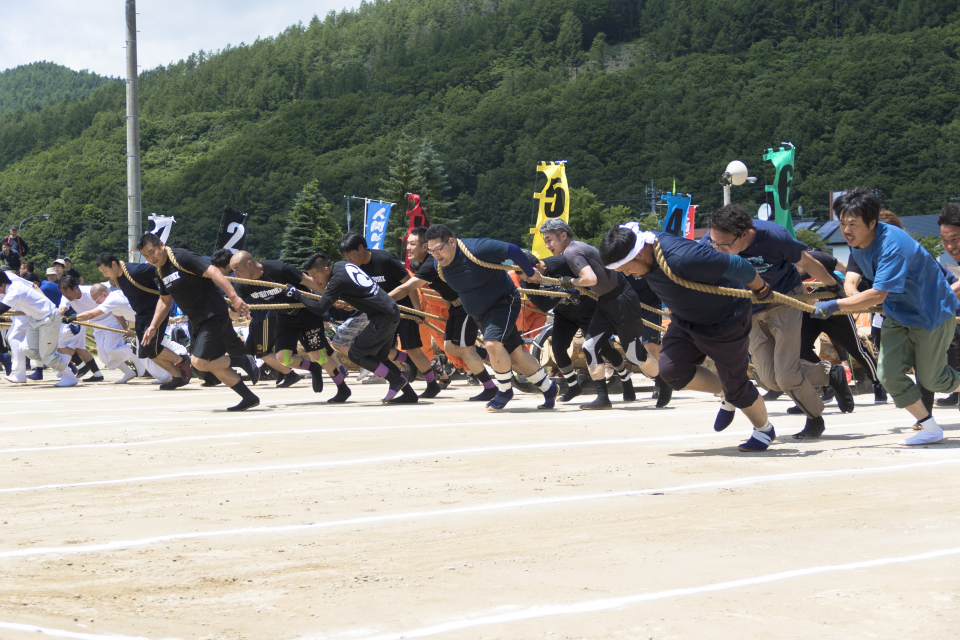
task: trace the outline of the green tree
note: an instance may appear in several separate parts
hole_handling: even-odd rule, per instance
[[[422,204],[432,224],[456,222],[448,216],[449,207],[443,202],[444,192],[448,187],[448,177],[443,164],[431,140],[425,139],[418,141],[403,133],[395,148],[387,177],[381,181],[381,197],[394,204],[383,248],[403,257],[405,248],[400,245],[408,227],[407,212],[412,208],[406,194],[413,193],[420,195]]]
[[[607,43],[606,36],[603,32],[599,32],[594,38],[588,55],[588,59],[590,63],[600,70],[605,68],[606,61],[609,48]]]
[[[938,259],[944,252],[941,239],[935,236],[929,236],[921,237],[915,233],[911,234],[914,239],[936,259]]]
[[[826,250],[826,245],[819,233],[816,232],[809,229],[800,229],[796,231],[796,239],[809,247],[822,250]]]
[[[306,184],[296,198],[292,209],[288,215],[288,221],[283,235],[281,259],[297,267],[312,253],[321,250],[333,257],[339,256],[338,244],[340,238],[339,227],[330,218],[330,206],[320,192],[318,179]]]
[[[413,192],[421,196],[421,202],[431,223],[455,224],[456,220],[449,216],[450,206],[444,202],[444,193],[448,187],[448,177],[444,165],[431,140],[424,138],[412,163],[413,181]]]
[[[571,65],[576,65],[581,62],[582,54],[583,31],[581,22],[574,12],[568,10],[561,19],[559,32],[556,41],[556,45],[561,61],[566,64]]]

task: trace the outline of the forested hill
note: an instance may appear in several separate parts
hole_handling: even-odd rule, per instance
[[[79,72],[51,62],[36,62],[4,70],[0,74],[0,114],[18,110],[28,110],[35,109],[70,98],[77,99],[87,96],[95,89],[109,83],[117,83],[118,79],[105,77],[85,70]]]
[[[936,212],[948,198],[960,196],[960,61],[958,0],[934,3],[911,0],[843,0],[836,15],[833,0],[389,0],[293,26],[276,37],[213,53],[199,52],[178,63],[143,72],[141,86],[144,217],[152,211],[177,217],[175,232],[208,252],[225,205],[252,213],[249,246],[262,256],[276,257],[293,198],[315,178],[343,227],[344,194],[394,199],[398,184],[414,184],[432,200],[456,204],[435,211],[458,226],[461,233],[524,241],[530,220],[535,163],[566,158],[571,187],[586,188],[601,200],[639,200],[652,179],[660,190],[675,183],[707,212],[721,201],[718,177],[729,159],[741,158],[760,179],[756,186],[736,188],[736,200],[763,203],[763,182],[773,177],[760,158],[767,148],[789,140],[798,146],[794,204],[825,216],[828,190],[864,184],[880,189],[889,206],[902,215]],[[71,256],[89,262],[100,249],[125,250],[124,83],[111,83],[86,97],[0,117],[0,224],[41,212],[54,215],[50,222],[32,221],[24,233],[43,254],[55,253],[54,239],[65,238]]]

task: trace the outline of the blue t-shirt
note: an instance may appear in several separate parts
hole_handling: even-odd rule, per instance
[[[457,248],[455,257],[449,266],[442,267],[444,280],[458,293],[465,312],[476,319],[482,317],[486,312],[500,301],[516,292],[517,288],[506,272],[487,268],[472,262]],[[490,263],[501,264],[506,260],[510,245],[504,242],[491,239],[459,239],[477,259]]]
[[[124,264],[131,278],[138,284],[157,293],[147,293],[128,280],[126,276],[122,274],[117,278],[118,286],[127,299],[137,318],[151,320],[154,316],[159,298],[159,290],[156,282],[157,272],[156,268],[150,264],[129,262]]]
[[[792,237],[785,227],[771,221],[755,220],[754,225],[756,234],[750,246],[739,254],[751,264],[773,291],[784,294],[788,294],[801,285],[802,280],[795,266],[801,259],[806,246]],[[709,231],[700,241],[705,244],[709,241]],[[765,305],[754,305],[754,312],[763,309]]]
[[[874,239],[865,249],[851,247],[851,252],[862,271],[864,277],[873,281],[872,289],[888,292],[883,304],[883,313],[901,325],[931,331],[941,325],[948,319],[953,319],[959,303],[940,267],[931,255],[904,230],[878,221]]]
[[[749,299],[696,291],[673,282],[661,269],[657,268],[643,278],[670,313],[690,323],[708,326],[722,326],[750,314],[751,306]],[[666,261],[675,275],[686,280],[730,288],[743,289],[742,283],[723,276],[730,265],[730,257],[706,245],[665,232],[654,232],[658,238]]]
[[[59,306],[62,296],[58,284],[50,281],[44,280],[39,283],[39,287],[46,297],[55,305]]]

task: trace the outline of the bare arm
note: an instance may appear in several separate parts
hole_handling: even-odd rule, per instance
[[[427,281],[414,277],[412,277],[389,293],[390,296],[396,300],[402,299],[404,297],[410,296],[417,290],[422,287],[428,285]]]
[[[145,329],[142,341],[146,343],[150,342],[156,333],[159,326],[165,318],[167,318],[173,303],[172,296],[166,295],[160,295],[158,301],[154,317],[151,321],[150,325]]]
[[[803,251],[800,261],[796,264],[810,276],[816,278],[821,282],[828,286],[832,286],[838,284],[836,280],[830,272],[818,261],[813,258],[807,253]]]
[[[403,284],[388,293],[393,299],[398,301],[407,296],[400,294],[400,293],[405,287],[405,285],[414,279],[408,275],[401,281]],[[410,300],[412,307],[416,310],[420,310],[419,296],[410,296]],[[406,295],[410,295],[408,292]]]
[[[872,289],[870,289],[861,293],[857,293],[849,297],[837,300],[840,310],[852,310],[871,307],[882,304],[889,292]]]
[[[589,287],[597,284],[597,276],[591,267],[588,264],[581,269],[577,278],[573,279],[573,284],[583,287]]]
[[[862,278],[862,275],[858,273],[847,273],[844,283],[844,290],[847,296],[852,297],[858,295],[858,286]]]

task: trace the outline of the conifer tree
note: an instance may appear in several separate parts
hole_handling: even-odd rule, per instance
[[[297,267],[310,255],[317,251],[323,251],[335,259],[339,256],[338,244],[340,237],[339,226],[330,218],[330,206],[320,192],[318,180],[314,180],[304,186],[303,190],[297,195],[284,232],[281,259]]]

